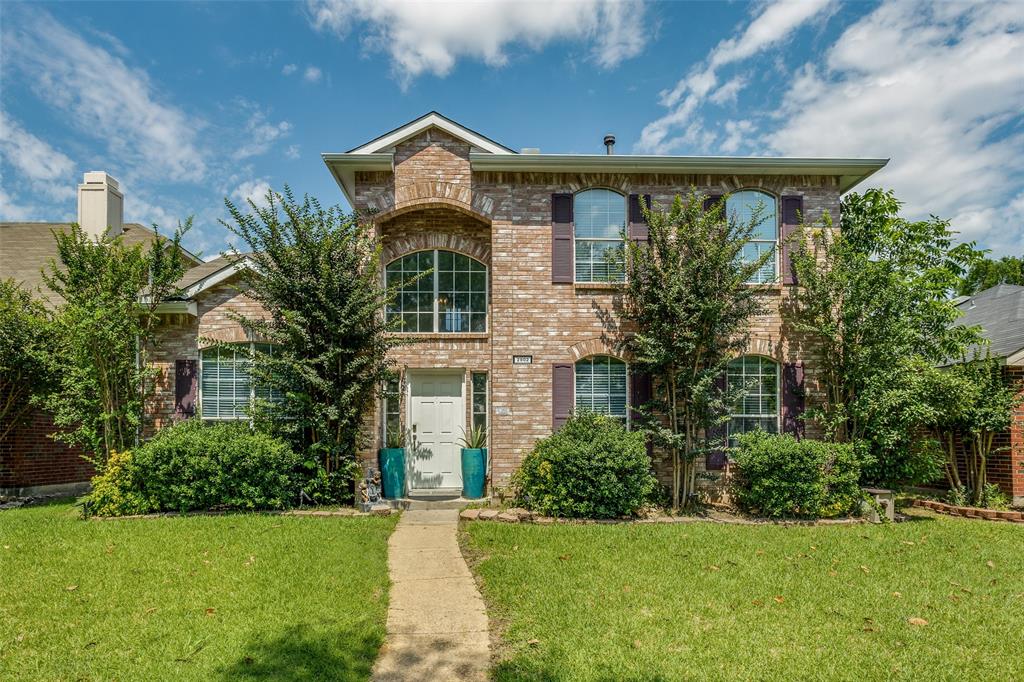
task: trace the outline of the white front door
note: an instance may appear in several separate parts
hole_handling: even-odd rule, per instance
[[[450,488],[462,488],[460,438],[462,437],[465,418],[465,406],[463,394],[464,375],[462,371],[411,370],[409,374],[410,380],[409,420],[412,447],[407,449],[409,488],[415,490]]]

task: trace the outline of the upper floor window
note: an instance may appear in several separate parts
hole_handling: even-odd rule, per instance
[[[386,268],[386,279],[388,287],[412,280],[418,275],[427,273],[415,281],[402,285],[387,313],[389,319],[399,319],[401,323],[399,330],[403,332],[485,332],[487,328],[487,269],[485,265],[467,256],[449,251],[434,250],[412,253],[392,261]]]
[[[251,378],[250,369],[255,350],[270,355],[273,347],[268,344],[245,343],[213,347],[202,350],[201,355],[200,407],[202,419],[219,420],[233,420],[246,419],[255,400],[279,401],[281,397],[279,391],[255,385]]]
[[[759,429],[771,433],[778,433],[778,407],[779,379],[778,364],[770,359],[760,356],[744,356],[730,361],[727,367],[727,378],[730,391],[735,390],[743,390],[742,396],[732,408],[728,429],[729,447],[736,447],[735,437],[740,434]]]
[[[577,193],[574,198],[573,211],[575,247],[575,281],[583,283],[624,281],[625,245],[622,237],[626,224],[626,200],[624,196],[608,189],[591,189]]]
[[[762,267],[748,282],[753,283],[769,283],[777,280],[777,265],[776,248],[778,237],[778,216],[776,199],[771,195],[757,190],[742,190],[729,195],[726,207],[727,213],[730,217],[734,216],[738,223],[745,224],[752,220],[756,211],[760,209],[760,220],[753,233],[749,242],[743,247],[742,258],[748,262],[756,261],[766,252],[772,253]]]
[[[585,409],[625,420],[627,416],[627,364],[611,356],[592,356],[578,361],[575,365],[575,404],[577,409]]]

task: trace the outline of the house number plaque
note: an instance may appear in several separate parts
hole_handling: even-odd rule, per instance
[[[532,364],[533,359],[532,355],[514,355],[512,359],[513,365],[528,365]]]

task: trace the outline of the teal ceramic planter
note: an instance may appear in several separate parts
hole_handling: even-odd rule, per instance
[[[401,499],[405,493],[405,448],[384,448],[379,450],[379,462],[382,482],[383,496],[388,499]]]
[[[483,497],[485,492],[487,461],[487,451],[483,448],[475,449],[463,448],[461,452],[461,458],[463,487],[462,496],[466,499],[479,499]]]

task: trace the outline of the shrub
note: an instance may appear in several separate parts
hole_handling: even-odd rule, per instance
[[[362,474],[361,466],[356,462],[352,462],[343,468],[329,473],[321,466],[312,466],[314,472],[311,476],[307,475],[302,490],[312,503],[319,506],[326,506],[352,504],[354,500],[354,483]]]
[[[141,478],[138,474],[138,469],[131,451],[112,451],[102,474],[92,478],[92,486],[85,508],[86,514],[105,516],[120,516],[147,513],[154,510],[142,492]]]
[[[133,453],[120,453],[93,482],[94,487],[87,505],[89,513],[104,515],[121,515],[154,511],[179,511],[221,509],[255,510],[284,508],[298,494],[294,474],[299,459],[282,440],[254,431],[245,423],[222,423],[206,424],[195,418],[164,429]]]
[[[606,518],[635,515],[655,489],[655,480],[650,471],[650,461],[646,452],[644,433],[628,431],[615,419],[588,412],[580,412],[575,415],[555,434],[538,442],[524,460],[513,481],[520,504],[542,514],[561,517]]]
[[[760,432],[752,432],[741,436],[732,458],[738,468],[733,479],[733,493],[739,506],[749,511],[771,517],[789,516],[812,517],[826,517],[842,515],[852,512],[863,496],[859,487],[860,462],[853,445],[805,439],[799,441],[789,435],[777,435]]]

